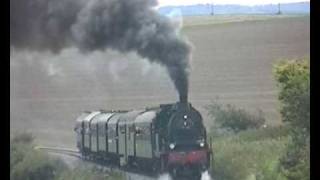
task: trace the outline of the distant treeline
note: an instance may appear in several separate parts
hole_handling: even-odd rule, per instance
[[[213,4],[202,4],[183,6],[167,6],[159,8],[158,10],[161,14],[166,15],[171,14],[176,11],[180,11],[182,16],[197,15],[201,15],[220,14],[279,14],[279,8],[281,14],[310,14],[310,2],[289,3],[281,4],[275,4],[257,5],[253,6],[235,5],[215,5],[213,1]]]

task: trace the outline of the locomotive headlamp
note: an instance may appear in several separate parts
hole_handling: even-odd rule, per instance
[[[184,126],[187,126],[187,115],[185,115],[183,116],[184,120]]]
[[[203,139],[199,140],[198,141],[200,147],[204,147],[205,145],[205,140]]]
[[[169,147],[171,148],[169,149],[174,149],[175,145],[176,144],[170,143]]]

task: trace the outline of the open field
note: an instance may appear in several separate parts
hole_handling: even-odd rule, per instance
[[[177,101],[177,95],[171,82],[163,69],[157,65],[151,65],[132,53],[124,55],[111,51],[102,53],[96,52],[90,55],[81,55],[74,49],[67,49],[57,56],[53,56],[49,53],[41,54],[33,52],[11,52],[10,69],[10,128],[12,132],[24,130],[33,132],[37,137],[37,141],[43,145],[53,146],[57,145],[71,147],[75,146],[75,139],[73,127],[76,118],[83,110],[110,109],[126,109],[141,108]],[[261,109],[265,114],[269,124],[276,125],[281,123],[278,111],[277,90],[272,75],[271,67],[274,61],[284,58],[310,57],[310,19],[308,15],[296,17],[268,18],[247,21],[240,17],[241,21],[233,22],[226,20],[219,20],[226,23],[212,23],[209,17],[185,19],[186,26],[182,31],[194,45],[189,98],[193,105],[201,111],[206,123],[210,124],[210,120],[207,115],[204,107],[218,96],[221,103],[231,103],[251,111]],[[239,19],[239,17],[233,17],[230,19]]]
[[[216,15],[212,16],[206,15],[202,15],[204,16],[188,16],[184,18],[183,19],[183,26],[186,27],[193,26],[206,25],[221,24],[239,22],[255,21],[268,20],[275,19],[290,18],[301,17],[301,15]]]

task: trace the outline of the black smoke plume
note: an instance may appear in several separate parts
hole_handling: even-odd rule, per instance
[[[108,48],[123,52],[129,52],[133,51],[152,62],[158,63],[166,67],[171,78],[179,94],[181,102],[187,102],[188,88],[189,63],[191,47],[187,41],[178,35],[174,25],[168,18],[160,15],[153,8],[158,3],[154,0],[10,0],[10,45],[16,49],[26,49],[40,51],[44,51],[48,50],[58,54],[63,49],[69,47],[76,47],[84,53],[88,53],[98,50],[103,51]]]

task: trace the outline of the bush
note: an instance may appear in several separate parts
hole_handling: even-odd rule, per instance
[[[286,155],[281,160],[281,168],[284,175],[290,180],[310,179],[310,139],[310,69],[309,60],[303,59],[305,60],[282,61],[274,66],[274,74],[280,88],[279,97],[281,104],[281,113],[283,121],[290,126],[290,130],[291,140],[288,146]]]
[[[65,163],[61,160],[49,157],[49,155],[43,152],[38,150],[34,150],[33,142],[34,138],[31,133],[24,133],[13,136],[10,141],[10,179],[15,180],[82,180],[80,179],[86,180],[90,179],[91,180],[109,180],[107,179],[117,180],[124,179],[120,174],[108,172],[108,173],[98,171],[96,168],[92,168],[84,167],[80,166],[73,170],[69,169]]]
[[[288,135],[283,127],[273,127],[271,128],[255,129],[243,131],[231,136],[223,136],[216,138],[213,143],[213,153],[214,155],[211,169],[215,180],[245,180],[249,179],[266,180],[283,180],[287,179],[283,175],[279,173],[279,159],[285,152],[288,139]]]
[[[272,139],[277,139],[286,138],[289,134],[289,130],[287,126],[269,126],[264,128],[258,129],[253,129],[249,131],[245,131],[239,134],[238,139],[239,137],[239,142],[240,140],[245,141],[258,141]]]
[[[39,152],[29,152],[22,161],[15,166],[11,173],[11,179],[19,180],[23,180],[27,179],[32,180],[47,180],[54,179],[57,174],[61,173],[64,168],[65,168],[65,164],[59,160],[55,160],[51,159],[44,154]]]
[[[110,172],[104,172],[100,171],[94,166],[79,166],[72,170],[70,170],[64,171],[64,172],[60,174],[60,176],[55,179],[57,180],[120,180],[124,179],[122,175],[120,173]]]
[[[16,135],[12,137],[11,142],[11,143],[16,144],[14,143],[19,143],[32,144],[34,140],[34,135],[33,137],[32,133],[28,132],[23,132],[21,133]]]
[[[34,138],[31,133],[27,133],[26,132],[13,136],[10,140],[10,170],[13,170],[17,164],[18,164],[23,161],[28,153],[33,150],[32,147],[32,145]]]
[[[309,62],[306,60],[297,60],[293,61],[282,61],[274,66],[274,74],[277,81],[280,89],[279,96],[279,100],[282,102],[281,113],[283,121],[288,123],[294,128],[298,128],[295,130],[305,130],[307,134],[310,129],[310,77]]]
[[[285,154],[287,145],[289,140],[289,132],[287,126],[279,126],[277,127],[269,127],[257,129],[251,129],[240,132],[236,134],[230,134],[227,136],[219,136],[214,138],[213,145],[213,160],[211,170],[215,180],[247,180],[251,179],[262,180],[288,180],[284,175],[280,173],[280,164],[279,159]]]
[[[215,102],[213,102],[205,108],[208,110],[209,117],[210,116],[214,119],[215,127],[216,130],[220,128],[228,129],[231,130],[236,133],[243,130],[254,128],[259,128],[265,123],[265,119],[262,114],[262,110],[258,112],[258,115],[254,115],[247,112],[243,109],[239,109],[232,105],[228,104],[224,107],[222,105]]]
[[[310,178],[310,149],[309,145],[301,147],[299,147],[291,141],[288,147],[287,146],[287,151],[285,155],[281,158],[281,169],[283,174],[290,180],[309,180]]]
[[[56,159],[52,159],[44,153],[33,149],[33,142],[34,138],[31,133],[22,133],[15,136],[11,139],[10,146],[10,179],[19,180],[45,180],[54,179],[56,174],[60,173],[66,166],[62,161]]]

